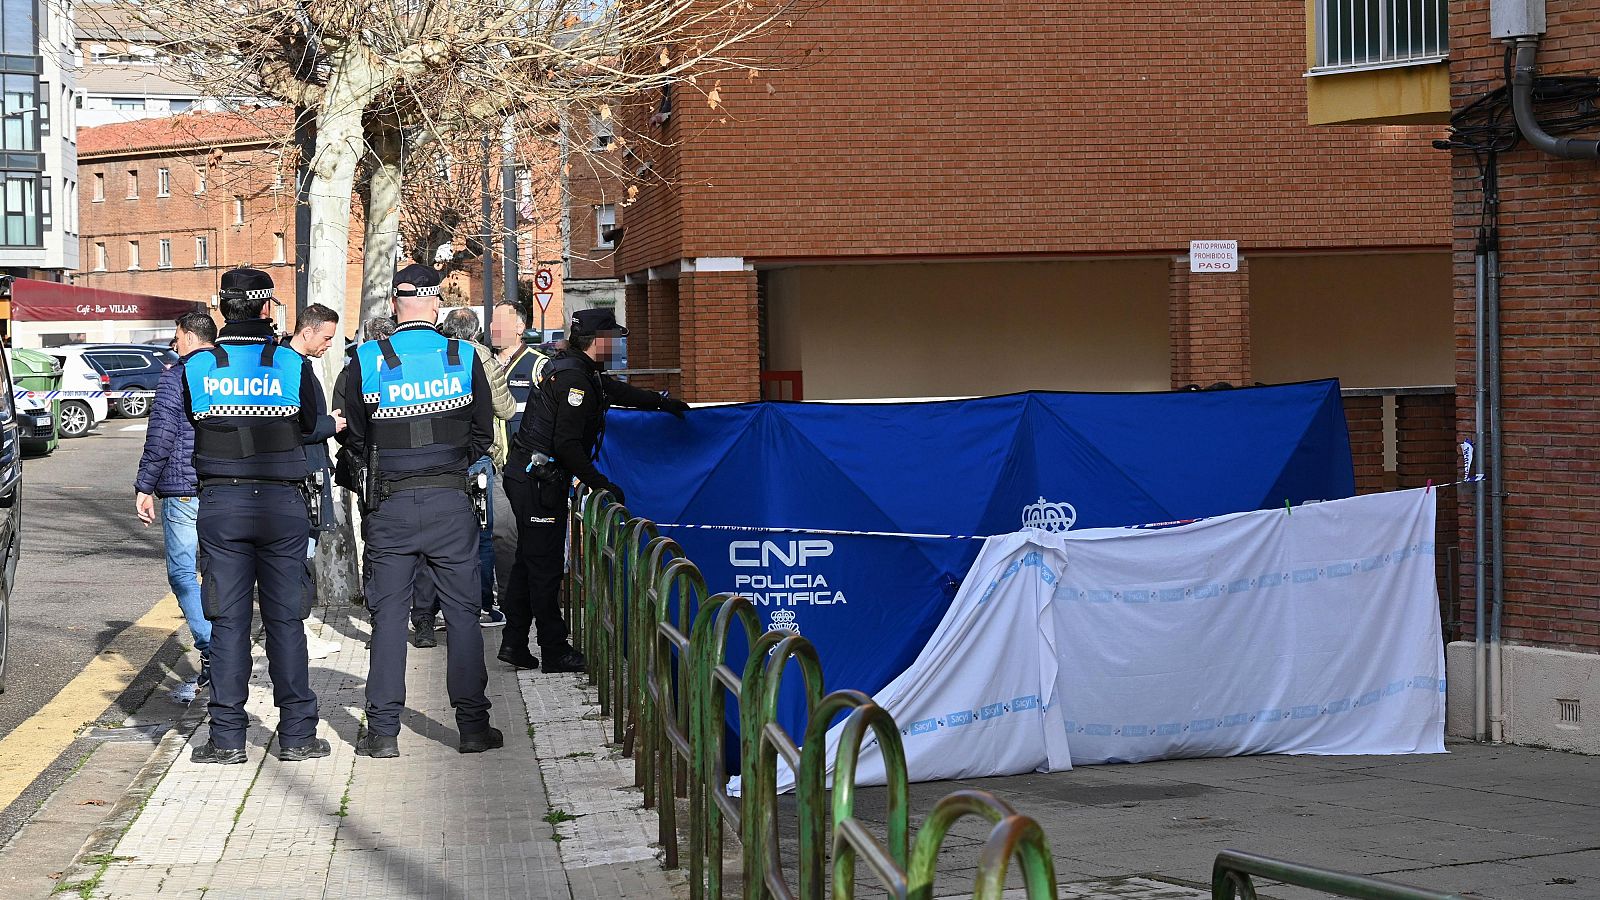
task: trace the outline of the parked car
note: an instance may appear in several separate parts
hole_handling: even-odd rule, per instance
[[[59,362],[63,369],[62,390],[70,392],[109,391],[111,382],[109,375],[84,354],[81,348],[57,347],[44,350]],[[105,395],[95,396],[69,396],[62,398],[59,433],[62,438],[76,438],[84,436],[109,416],[109,404]]]
[[[59,445],[60,399],[18,398],[20,435],[24,454],[49,455]],[[25,349],[6,349],[6,353],[12,374],[14,387],[20,391],[55,391],[60,389],[62,378],[62,367],[56,359],[40,351]]]
[[[109,376],[110,391],[154,391],[164,370],[178,362],[177,354],[164,346],[132,344],[81,344],[58,348],[80,350]],[[110,407],[112,412],[127,417],[140,418],[149,414],[153,399],[150,395],[114,399]]]
[[[14,586],[21,541],[21,485],[22,471],[17,409],[8,358],[9,354],[0,353],[0,692],[4,692],[9,633],[9,604]]]

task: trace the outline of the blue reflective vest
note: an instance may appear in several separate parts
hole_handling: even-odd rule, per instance
[[[362,343],[357,351],[362,380],[362,398],[371,411],[368,439],[377,443],[385,472],[397,472],[438,464],[440,456],[462,455],[469,446],[474,395],[472,378],[474,355],[472,349],[427,327],[403,327],[390,338]],[[394,451],[418,451],[398,454]]]
[[[221,339],[213,348],[193,354],[183,364],[189,415],[194,422],[196,435],[195,467],[199,477],[239,477],[297,481],[307,476],[300,415],[304,359],[293,350],[270,341]]]

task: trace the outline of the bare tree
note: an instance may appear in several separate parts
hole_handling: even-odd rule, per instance
[[[159,54],[181,78],[214,97],[253,97],[285,105],[315,119],[315,137],[309,152],[310,243],[305,253],[310,300],[344,310],[352,199],[365,160],[364,312],[388,293],[388,272],[399,236],[406,173],[405,134],[418,133],[447,146],[460,146],[506,130],[519,135],[531,123],[559,121],[569,107],[603,107],[687,79],[759,64],[740,55],[740,43],[791,14],[794,0],[140,0],[131,16],[163,40]],[[338,345],[326,355],[322,377],[330,386],[344,357]],[[335,585],[324,585],[330,598],[354,593],[354,573],[345,573]]]

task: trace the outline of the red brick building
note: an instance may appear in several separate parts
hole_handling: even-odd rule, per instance
[[[283,137],[291,126],[291,114],[286,108],[267,108],[244,113],[201,112],[94,127],[79,132],[80,210],[83,253],[77,283],[87,286],[215,303],[219,277],[229,268],[247,264],[270,272],[290,318],[295,307],[294,178],[293,160],[285,161]],[[351,255],[348,311],[359,309],[360,257]]]
[[[1600,171],[1594,158],[1565,159],[1540,151],[1527,138],[1497,155],[1503,458],[1503,654],[1488,659],[1491,737],[1600,753],[1600,730],[1589,719],[1600,717],[1600,454],[1600,237],[1594,226],[1600,207]],[[1458,434],[1473,434],[1478,289],[1475,257],[1485,200],[1484,172],[1472,151],[1453,152],[1455,209],[1454,258]],[[1534,58],[1539,78],[1585,76],[1588,96],[1599,97],[1600,1],[1552,0],[1548,3],[1506,4],[1512,12],[1534,7],[1545,14]],[[1452,107],[1459,113],[1492,91],[1506,89],[1507,43],[1492,33],[1488,0],[1451,3],[1450,64]],[[1462,577],[1464,618],[1472,619],[1476,579],[1473,505],[1462,503]],[[1471,643],[1451,647],[1452,685],[1470,698]],[[1600,118],[1591,117],[1579,138],[1600,138]],[[1451,722],[1458,732],[1472,733],[1470,709]],[[1508,109],[1496,125],[1503,135],[1517,132]],[[1537,115],[1547,122],[1567,111],[1536,105]],[[1484,586],[1492,610],[1492,583]]]
[[[626,278],[632,365],[682,369],[681,388],[690,399],[747,400],[762,394],[810,399],[984,394],[1031,388],[1127,390],[1339,376],[1352,388],[1452,386],[1456,372],[1451,320],[1448,159],[1429,145],[1438,125],[1306,127],[1306,20],[1278,4],[940,3],[840,1],[814,7],[765,42],[778,71],[682,84],[649,102],[654,121],[627,142],[635,165],[654,177],[624,214],[617,273]],[[1242,259],[1235,274],[1190,274],[1190,240],[1238,240]],[[1395,428],[1390,428],[1387,472],[1397,472]]]

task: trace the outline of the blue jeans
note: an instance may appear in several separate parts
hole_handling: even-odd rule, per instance
[[[168,582],[177,599],[191,632],[195,648],[205,654],[209,649],[212,627],[203,612],[196,562],[198,543],[196,524],[199,503],[197,497],[169,497],[160,499],[163,525]]]

